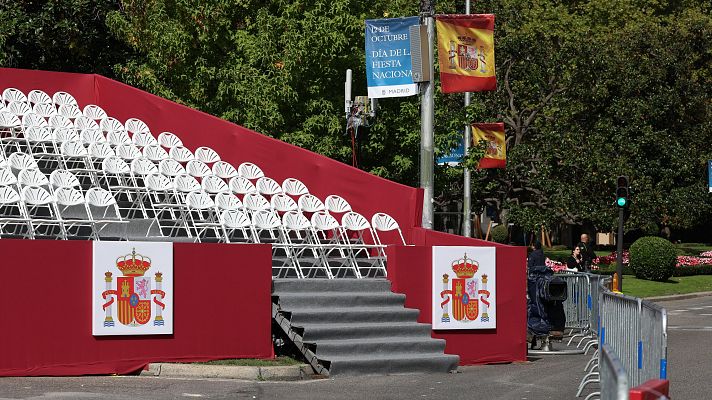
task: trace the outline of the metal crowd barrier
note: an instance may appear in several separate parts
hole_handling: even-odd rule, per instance
[[[622,362],[616,355],[612,348],[608,344],[604,344],[601,349],[600,370],[601,379],[600,390],[600,400],[629,400],[629,390],[628,378]]]

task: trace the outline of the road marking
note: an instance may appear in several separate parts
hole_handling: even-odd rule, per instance
[[[701,310],[704,308],[702,307],[694,307],[692,308],[688,309],[690,310]]]
[[[697,331],[712,331],[712,326],[668,326],[669,329],[674,330]]]
[[[689,310],[686,309],[682,309],[678,310],[672,310],[672,312],[684,312]]]
[[[204,397],[204,395],[200,394],[183,393],[182,396],[187,397]]]
[[[705,316],[712,316],[712,314],[704,313],[698,315]]]

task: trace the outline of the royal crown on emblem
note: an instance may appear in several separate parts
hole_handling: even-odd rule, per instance
[[[147,270],[151,268],[151,262],[150,258],[144,256],[136,253],[135,248],[134,248],[131,254],[118,257],[116,263],[117,268],[122,272],[124,276],[143,276]]]
[[[471,258],[467,258],[465,253],[463,258],[456,260],[452,262],[452,269],[458,278],[463,279],[472,278],[477,271],[479,267],[479,263]]]

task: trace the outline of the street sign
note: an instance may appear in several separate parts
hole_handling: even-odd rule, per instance
[[[412,71],[410,36],[409,31],[410,26],[419,24],[419,17],[405,17],[388,19],[366,20],[365,39],[367,84],[369,98],[405,97],[417,94],[417,85],[413,82]]]
[[[447,165],[454,166],[459,165],[462,161],[464,157],[464,138],[462,138],[458,145],[455,149],[452,149],[450,153],[436,159],[437,165]]]
[[[708,163],[708,182],[709,192],[712,192],[712,160],[709,160]]]

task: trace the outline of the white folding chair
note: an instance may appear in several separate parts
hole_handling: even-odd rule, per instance
[[[175,176],[173,181],[176,197],[180,203],[185,204],[187,194],[197,191],[201,190],[200,184],[193,176],[186,174],[182,174]]]
[[[224,229],[227,243],[247,243],[254,242],[252,235],[252,224],[250,219],[245,212],[237,209],[227,209],[222,211],[220,220]]]
[[[132,142],[136,147],[141,148],[148,146],[158,146],[158,142],[153,136],[150,132],[135,132],[131,138]]]
[[[164,175],[168,177],[173,178],[176,176],[187,173],[185,169],[182,164],[170,158],[159,162],[159,172]]]
[[[325,211],[317,211],[312,216],[310,221],[312,225],[315,237],[320,246],[323,265],[330,269],[332,274],[336,277],[341,275],[345,276],[351,273],[357,278],[362,278],[359,270],[354,264],[350,255],[348,239],[344,237],[345,234],[342,227],[334,217]]]
[[[51,187],[55,190],[59,188],[73,188],[81,191],[81,184],[77,177],[71,172],[66,170],[61,169],[53,170],[50,175],[49,180]]]
[[[12,169],[19,171],[27,169],[40,169],[35,159],[31,155],[24,153],[19,152],[11,153],[8,159],[8,163]]]
[[[135,200],[139,197],[133,179],[130,166],[125,161],[118,157],[107,157],[102,162],[102,172],[101,187],[107,189],[108,193],[112,195],[119,210],[123,218],[131,218],[136,217],[137,212],[141,212],[141,217],[146,218],[145,211],[142,207],[142,203],[139,205]],[[118,203],[122,203],[120,207]],[[134,207],[138,205],[139,208]]]
[[[90,143],[88,148],[89,158],[91,161],[93,169],[98,171],[101,170],[101,167],[103,160],[109,157],[117,157],[114,150],[108,143],[104,142]]]
[[[164,148],[158,145],[152,145],[143,147],[142,152],[143,156],[144,156],[153,162],[158,163],[169,158],[168,154]]]
[[[27,169],[19,172],[17,180],[19,185],[22,187],[28,186],[39,187],[50,189],[50,184],[49,180],[46,175],[42,173],[39,169]]]
[[[49,122],[50,127],[57,129],[70,129],[74,131],[75,127],[72,121],[68,118],[62,115],[57,114],[50,117]]]
[[[235,169],[233,165],[225,161],[218,161],[213,164],[211,169],[214,175],[216,175],[224,180],[229,183],[230,179],[234,178],[234,177],[238,176],[237,170]]]
[[[331,214],[343,214],[352,211],[350,204],[346,200],[341,197],[337,195],[329,195],[325,200],[325,206],[326,210]]]
[[[251,216],[260,211],[267,211],[272,212],[271,206],[268,200],[258,193],[248,193],[244,195],[242,202],[245,208]]]
[[[181,163],[186,163],[190,161],[195,159],[193,153],[188,149],[182,146],[177,146],[170,148],[169,153],[170,157],[175,160]]]
[[[262,170],[256,165],[252,163],[246,162],[241,164],[238,168],[238,172],[239,176],[245,177],[249,180],[256,180],[264,176],[265,176]]]
[[[92,218],[86,201],[81,191],[74,187],[57,187],[54,191],[54,195],[56,199],[57,211],[59,218],[62,222],[67,238],[97,239],[94,234]]]
[[[0,147],[3,152],[7,152],[13,148],[18,151],[19,151],[18,139],[22,137],[22,127],[20,119],[14,114],[4,110],[0,112]]]
[[[332,279],[333,275],[327,265],[323,263],[322,247],[316,237],[309,220],[301,213],[297,211],[288,211],[282,217],[282,224],[286,239],[292,250],[293,258],[300,271],[307,277],[318,277],[321,270],[326,278]]]
[[[95,120],[88,117],[82,114],[82,115],[75,118],[74,121],[75,128],[79,131],[86,130],[90,130],[101,131],[99,124]]]
[[[225,232],[222,224],[220,220],[220,216],[211,197],[205,192],[200,190],[189,193],[186,197],[186,201],[187,215],[189,219],[187,226],[193,230],[192,236],[199,242],[203,242],[208,241],[213,242],[217,241],[220,242],[227,241]]]
[[[274,180],[268,177],[260,177],[256,183],[256,187],[259,193],[266,197],[270,197],[278,193],[282,193],[282,187]]]
[[[299,180],[295,178],[288,178],[283,181],[282,185],[282,189],[284,193],[297,199],[301,196],[309,193],[307,186]]]
[[[126,130],[124,126],[120,121],[115,118],[111,117],[106,117],[100,121],[100,127],[104,133],[108,136],[109,132],[122,132],[126,133]]]
[[[170,132],[163,132],[158,135],[158,139],[159,145],[167,149],[171,149],[175,147],[183,147],[183,144],[180,138],[176,135]]]
[[[58,108],[64,105],[78,106],[77,102],[71,94],[61,91],[55,93],[52,97],[52,101]]]
[[[251,218],[254,238],[256,243],[268,243],[272,245],[273,254],[272,261],[273,276],[278,277],[288,277],[291,270],[294,271],[297,278],[303,278],[303,275],[294,259],[292,250],[282,228],[282,223],[278,216],[269,210],[262,210],[253,211]]]
[[[243,204],[240,199],[233,194],[229,192],[220,192],[215,194],[214,200],[216,208],[221,211],[228,210],[241,210],[244,208]]]
[[[0,185],[0,238],[5,237],[11,237],[32,238],[32,227],[30,223],[20,196],[14,187],[10,186]]]
[[[196,178],[201,179],[206,176],[212,175],[212,170],[203,162],[195,159],[187,162],[186,169],[187,173]]]
[[[114,131],[109,131],[106,135],[107,141],[110,145],[115,147],[122,146],[127,146],[132,145],[131,140],[126,131],[122,130],[118,130]]]
[[[32,112],[48,120],[53,117],[58,115],[57,110],[53,104],[47,103],[36,103],[32,108]]]
[[[95,240],[101,240],[102,238],[121,239],[127,239],[127,226],[128,222],[123,219],[120,213],[118,205],[113,195],[107,189],[93,187],[87,190],[85,197],[86,202],[91,218]]]
[[[398,235],[395,240],[390,241],[391,244],[408,245],[405,240],[402,232],[396,220],[388,214],[382,213],[377,213],[372,216],[371,223],[373,230],[375,243],[383,248],[386,243],[382,239],[379,233],[380,231],[382,235],[385,232],[391,232],[395,231]],[[385,256],[385,253],[381,255]]]
[[[123,144],[115,146],[114,150],[117,156],[127,161],[130,161],[143,156],[140,151],[135,145],[131,144]]]
[[[48,127],[49,125],[47,121],[43,117],[38,114],[34,112],[30,112],[23,115],[21,119],[22,126],[25,130],[30,127]]]
[[[238,195],[243,196],[249,193],[256,193],[257,190],[253,183],[246,178],[241,176],[237,176],[230,179],[229,184],[230,189],[234,194]]]
[[[324,211],[325,207],[323,203],[320,199],[315,196],[311,194],[304,194],[299,198],[298,203],[299,209],[304,213],[314,213]]]
[[[91,119],[96,121],[100,121],[108,118],[107,113],[99,105],[89,104],[84,107],[83,111],[83,115]]]
[[[61,159],[65,169],[69,170],[80,176],[87,176],[91,179],[90,173],[93,169],[93,165],[88,161],[89,154],[87,148],[84,147],[82,141],[67,141],[62,143],[60,148],[61,155]]]
[[[280,215],[284,214],[291,211],[297,211],[299,208],[296,202],[292,198],[287,195],[283,193],[278,193],[271,197],[270,202],[271,207],[274,211]]]
[[[10,168],[5,167],[0,169],[0,186],[11,186],[19,190],[18,181],[17,176],[12,172]]]
[[[386,277],[385,258],[381,255],[385,252],[379,250],[383,246],[375,244],[375,235],[370,224],[367,219],[360,214],[348,210],[342,217],[343,237],[348,247],[349,253],[355,268],[359,270],[362,276],[378,276],[380,272]],[[354,233],[356,238],[352,239],[350,233]]]
[[[13,101],[6,105],[5,108],[8,112],[12,113],[19,117],[32,113],[32,109],[27,102]]]
[[[37,186],[25,186],[22,190],[21,195],[31,227],[31,239],[44,238],[67,239],[65,228],[58,212],[55,198],[44,188]]]
[[[81,110],[78,106],[71,104],[63,104],[58,107],[58,114],[63,116],[73,121],[78,118],[84,116]]]
[[[207,164],[212,164],[217,162],[221,160],[220,157],[216,151],[209,147],[198,147],[195,152],[196,159],[201,161]]]
[[[45,92],[41,90],[36,89],[29,92],[27,97],[28,99],[28,103],[33,104],[31,105],[46,104],[53,105],[53,102],[50,96]]]
[[[38,163],[47,166],[47,164],[52,164],[47,168],[58,167],[59,156],[56,152],[52,133],[49,128],[43,127],[30,127],[25,130],[25,138],[27,142],[27,147],[29,152],[35,159]]]
[[[180,232],[186,229],[184,224],[182,211],[184,207],[184,203],[178,201],[175,192],[173,182],[169,177],[161,174],[148,175],[145,179],[145,185],[149,200],[150,206],[154,216],[151,226],[155,223],[157,224],[162,236],[174,237],[179,236]],[[185,236],[189,236],[186,231]]]
[[[24,93],[18,89],[14,88],[6,88],[2,94],[2,101],[6,104],[13,102],[21,102],[28,103],[28,99]]]
[[[130,118],[124,124],[127,132],[130,134],[145,133],[150,133],[150,130],[146,124],[141,120],[137,118]]]
[[[202,189],[206,192],[213,197],[219,193],[230,193],[230,189],[227,183],[216,175],[209,174],[203,177],[201,183]]]
[[[103,134],[101,130],[87,129],[82,129],[80,135],[81,139],[84,144],[88,146],[95,143],[107,143],[107,141]]]

